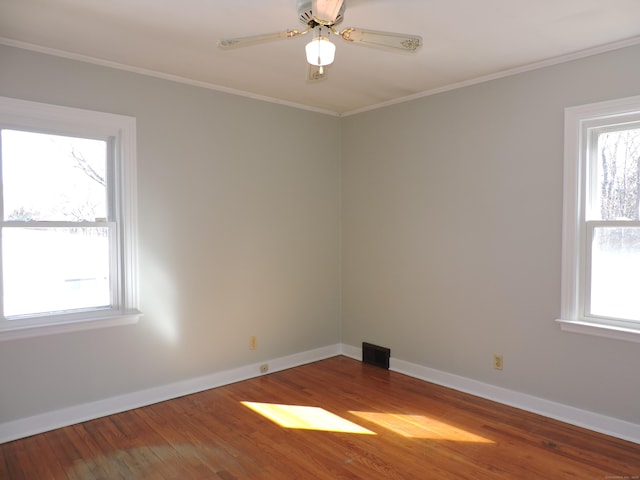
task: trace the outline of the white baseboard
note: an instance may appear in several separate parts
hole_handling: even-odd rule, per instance
[[[390,370],[416,378],[521,409],[570,424],[640,444],[640,425],[543,399],[489,384],[397,359],[390,358]],[[362,356],[362,348],[343,344],[340,349],[343,355],[356,359],[361,360]]]
[[[0,424],[0,443],[6,442],[113,414],[252,378],[262,375],[259,371],[259,364],[269,363],[269,373],[276,372],[342,354],[358,360],[362,358],[361,348],[343,344],[337,344],[309,351],[261,362],[178,382],[37,415]],[[640,444],[640,425],[539,398],[394,358],[390,358],[390,370],[433,383],[528,411],[571,424]]]
[[[260,376],[260,364],[269,363],[269,373],[271,373],[332,357],[340,354],[340,345],[332,345],[326,347],[261,362],[178,382],[92,402],[36,415],[31,417],[6,422],[0,425],[0,443],[6,442],[113,414],[145,406],[213,388]]]

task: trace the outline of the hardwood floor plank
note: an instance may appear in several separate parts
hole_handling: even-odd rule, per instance
[[[339,356],[326,360],[195,394],[0,445],[0,478],[12,480],[50,478],[54,480],[147,479],[277,480],[282,479],[352,480],[439,479],[509,480],[516,479],[600,480],[640,477],[640,446],[432,384]],[[301,421],[299,428],[284,428],[241,402],[281,405],[274,409],[286,422]],[[335,415],[368,430],[370,434],[336,431]],[[326,431],[328,418],[332,418],[332,431]],[[322,423],[311,429],[320,418]]]

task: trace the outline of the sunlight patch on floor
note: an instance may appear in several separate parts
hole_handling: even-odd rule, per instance
[[[439,440],[446,440],[462,442],[487,443],[494,443],[493,441],[440,421],[419,415],[408,415],[387,413],[351,411],[351,413],[363,419],[374,423],[405,437]]]
[[[360,434],[373,435],[377,434],[328,411],[318,407],[252,402],[240,402],[247,407],[260,414],[279,425],[285,428],[324,431]]]

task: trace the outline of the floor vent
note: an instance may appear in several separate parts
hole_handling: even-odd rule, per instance
[[[386,369],[389,369],[390,353],[390,349],[383,347],[364,342],[362,344],[362,362]]]

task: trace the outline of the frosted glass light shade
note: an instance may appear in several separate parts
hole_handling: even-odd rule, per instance
[[[329,65],[334,62],[336,46],[326,38],[320,36],[315,38],[305,46],[307,60],[309,64],[317,66],[324,66]]]

